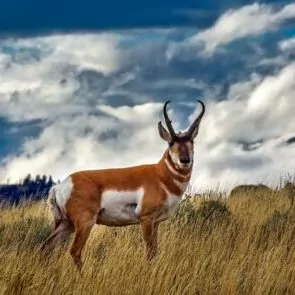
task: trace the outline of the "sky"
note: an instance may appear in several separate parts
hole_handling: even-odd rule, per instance
[[[12,1],[0,2],[0,182],[15,182],[25,177],[28,173],[52,175],[55,180],[64,179],[68,174],[80,170],[119,167],[158,162],[167,146],[158,135],[157,124],[162,118],[162,108],[165,101],[170,99],[169,112],[176,130],[185,130],[199,113],[200,107],[196,100],[201,99],[206,104],[206,112],[195,145],[195,156],[191,187],[195,192],[217,188],[229,189],[241,183],[265,183],[269,185],[277,185],[281,177],[293,176],[295,171],[295,97],[295,4],[290,1],[272,1],[258,2],[225,0],[219,1],[150,1],[146,4],[136,1],[61,1],[51,1],[46,4],[39,1]]]

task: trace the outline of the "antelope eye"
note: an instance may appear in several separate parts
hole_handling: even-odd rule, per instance
[[[174,141],[170,141],[172,142],[169,142],[169,147],[172,147],[174,145]]]

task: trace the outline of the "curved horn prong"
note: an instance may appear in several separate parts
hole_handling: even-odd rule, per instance
[[[197,100],[201,105],[202,106],[202,110],[198,117],[195,120],[189,128],[187,132],[187,136],[191,137],[196,128],[198,128],[198,127],[205,112],[205,106],[203,102],[199,100]]]
[[[163,112],[165,120],[166,125],[172,137],[175,137],[176,135],[171,123],[171,121],[168,116],[167,111],[167,106],[170,102],[171,101],[166,101],[163,108]]]

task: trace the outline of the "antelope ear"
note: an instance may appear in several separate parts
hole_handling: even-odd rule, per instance
[[[163,126],[161,122],[159,122],[158,125],[158,129],[160,137],[165,141],[169,143],[172,141],[172,138],[170,134]]]
[[[195,139],[198,134],[199,130],[199,124],[193,131],[191,137],[193,139]]]

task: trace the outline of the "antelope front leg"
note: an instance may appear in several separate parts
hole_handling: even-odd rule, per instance
[[[157,252],[157,240],[158,222],[156,222],[154,217],[152,216],[145,216],[141,221],[142,232],[143,236],[146,246],[147,259],[150,260],[154,258],[156,256]]]

